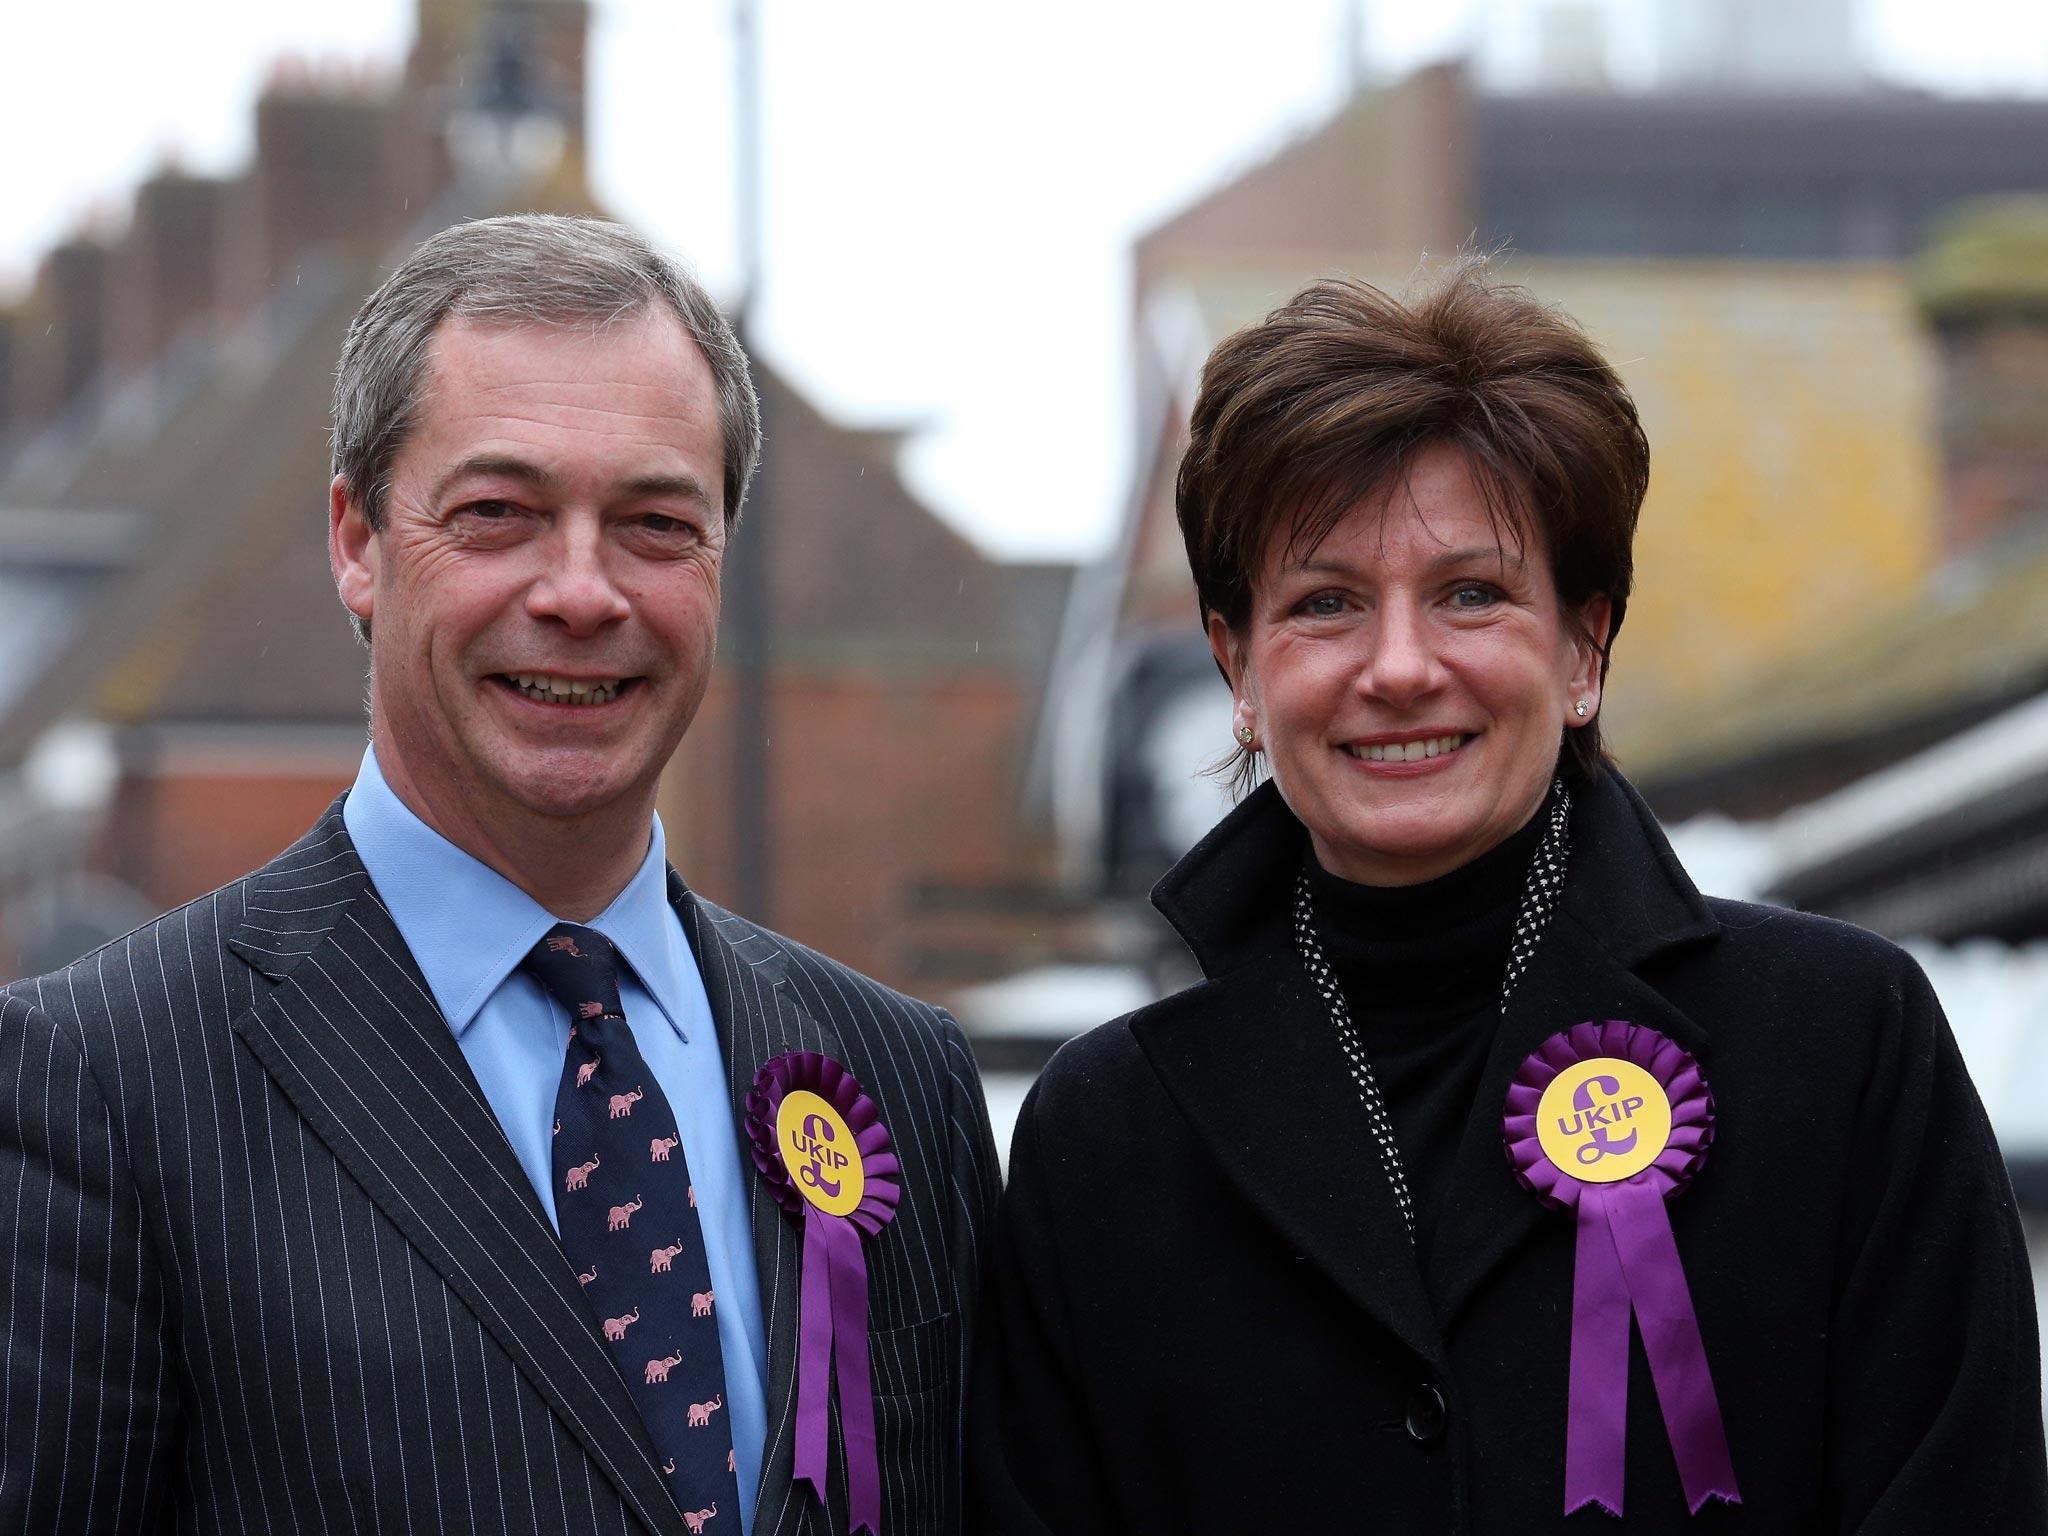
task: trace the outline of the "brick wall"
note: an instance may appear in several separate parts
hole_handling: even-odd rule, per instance
[[[995,885],[1016,877],[1030,856],[1018,843],[1014,802],[1023,746],[1018,681],[994,671],[919,676],[816,671],[779,677],[770,705],[771,908],[751,916],[895,985],[914,990],[935,980],[912,938],[919,890],[928,884]],[[664,784],[663,811],[673,861],[689,883],[712,900],[729,901],[734,888],[729,694],[715,685]]]
[[[175,908],[266,863],[304,833],[354,777],[355,764],[324,769],[172,770],[131,776],[121,785],[92,864],[138,889],[162,909]]]

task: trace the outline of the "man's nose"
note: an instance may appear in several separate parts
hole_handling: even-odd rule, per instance
[[[547,541],[546,564],[528,591],[527,607],[532,616],[561,622],[572,635],[585,636],[626,617],[631,608],[608,567],[601,529],[592,521],[566,520],[555,539]]]

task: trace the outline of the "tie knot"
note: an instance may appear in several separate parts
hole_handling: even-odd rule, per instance
[[[569,1013],[573,1021],[623,1017],[618,986],[616,952],[608,939],[596,930],[569,923],[557,923],[529,952],[521,964]]]

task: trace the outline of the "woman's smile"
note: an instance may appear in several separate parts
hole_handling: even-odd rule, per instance
[[[1422,734],[1407,734],[1348,743],[1343,748],[1353,759],[1371,770],[1382,773],[1402,773],[1429,772],[1450,766],[1451,759],[1473,740],[1478,733],[1435,731]]]

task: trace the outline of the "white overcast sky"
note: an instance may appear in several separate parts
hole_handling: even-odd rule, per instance
[[[947,515],[999,555],[1073,557],[1101,547],[1119,507],[1131,433],[1127,404],[1128,250],[1134,236],[1315,123],[1340,97],[1348,5],[1363,4],[1371,55],[1382,72],[1458,51],[1527,0],[1257,0],[1052,0],[1002,7],[951,0],[764,0],[768,203],[762,346],[828,410],[845,421],[922,427],[906,461],[913,482]],[[249,155],[252,103],[271,61],[284,54],[396,65],[411,37],[413,0],[87,0],[9,6],[0,22],[1,98],[0,293],[22,285],[41,250],[84,217],[119,222],[134,183],[169,153],[196,170],[231,170]],[[596,0],[593,60],[593,176],[601,198],[686,257],[721,292],[735,280],[729,27],[733,0]],[[2041,0],[1864,0],[1858,47],[1879,76],[1949,93],[2048,92],[2048,5]],[[1609,0],[1622,17],[1650,0]]]

